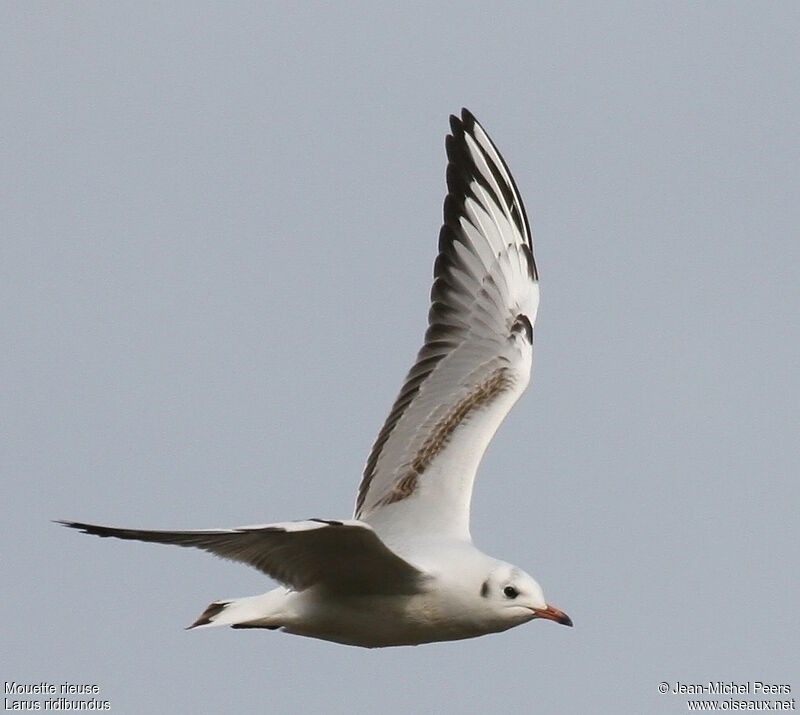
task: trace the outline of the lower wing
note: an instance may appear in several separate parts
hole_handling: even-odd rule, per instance
[[[312,519],[300,521],[224,529],[189,531],[171,531],[127,529],[69,521],[58,521],[65,526],[98,536],[199,548],[217,556],[252,566],[280,582],[298,591],[317,586],[339,593],[416,593],[425,575],[389,549],[368,524],[355,520],[341,521]]]

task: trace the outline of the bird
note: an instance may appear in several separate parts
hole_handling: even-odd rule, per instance
[[[541,586],[521,568],[487,555],[473,545],[469,525],[473,483],[484,452],[502,421],[528,385],[532,366],[534,325],[539,303],[539,283],[529,223],[518,188],[499,150],[470,111],[463,108],[459,116],[452,115],[446,141],[446,190],[425,339],[367,459],[357,493],[353,518],[344,520],[318,518],[224,529],[173,531],[118,528],[74,521],[57,522],[95,536],[191,547],[256,568],[281,584],[265,594],[213,601],[187,629],[229,626],[235,629],[268,629],[365,648],[413,645],[470,638],[498,632],[541,618],[572,627],[570,616],[546,602]]]

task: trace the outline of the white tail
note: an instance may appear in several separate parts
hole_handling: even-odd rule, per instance
[[[279,588],[264,594],[227,600],[215,601],[208,606],[195,622],[186,629],[204,628],[220,626],[230,626],[234,628],[261,628],[276,629],[286,624],[284,607],[287,593],[287,589]]]

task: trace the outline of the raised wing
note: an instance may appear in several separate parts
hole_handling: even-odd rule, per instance
[[[415,593],[426,575],[388,549],[369,525],[358,521],[313,520],[226,529],[191,531],[165,531],[126,529],[66,521],[58,522],[92,535],[198,548],[223,558],[248,564],[297,591],[317,585],[335,593],[377,594]]]
[[[430,532],[469,540],[469,510],[475,473],[486,448],[500,424],[528,384],[532,360],[533,327],[538,305],[538,279],[529,226],[518,190],[502,156],[470,112],[464,109],[460,119],[451,115],[451,134],[446,138],[448,194],[444,203],[444,224],[440,232],[426,338],[368,458],[357,496],[355,516],[371,524],[382,537],[390,541]]]

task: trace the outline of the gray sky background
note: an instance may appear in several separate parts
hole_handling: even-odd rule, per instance
[[[419,712],[676,713],[686,711],[686,696],[658,694],[659,682],[760,681],[800,686],[798,471],[800,200],[800,5],[794,2],[420,3],[59,3],[2,3],[2,241],[1,252],[3,443],[2,680],[97,683],[116,712]],[[468,106],[493,136],[513,170],[530,214],[542,284],[533,384],[494,440],[477,481],[472,536],[483,550],[521,565],[542,583],[548,599],[574,617],[574,630],[540,622],[472,641],[370,652],[271,632],[183,631],[212,599],[260,593],[272,586],[260,573],[197,552],[88,538],[50,524],[57,517],[139,527],[200,528],[350,514],[364,459],[422,339],[444,189],[446,117]]]

